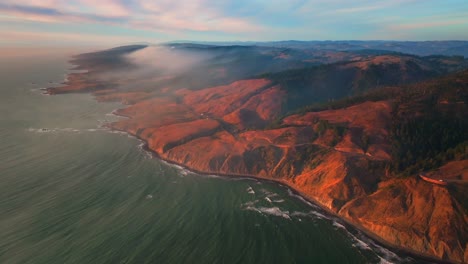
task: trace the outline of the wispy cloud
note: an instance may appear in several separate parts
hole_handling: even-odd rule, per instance
[[[431,21],[417,22],[398,24],[390,25],[389,24],[388,29],[393,30],[406,30],[427,29],[441,27],[456,25],[464,25],[468,27],[468,18],[458,18],[456,19],[451,19],[440,21]]]
[[[12,46],[27,43],[33,43],[37,44],[44,43],[49,43],[58,46],[66,45],[79,46],[88,43],[98,43],[101,45],[114,45],[117,43],[122,43],[137,42],[141,40],[138,38],[133,38],[126,36],[90,34],[82,33],[49,32],[17,31],[0,31],[0,44],[4,46]],[[157,38],[152,41],[157,41]]]
[[[79,23],[109,23],[148,30],[163,31],[178,31],[182,30],[199,31],[248,32],[259,31],[262,27],[244,18],[232,17],[211,5],[209,1],[203,0],[180,2],[164,0],[160,1],[138,0],[126,5],[117,0],[103,0],[97,1],[91,0],[69,1],[52,0],[44,2],[23,0],[17,1],[6,0],[5,4],[0,2],[0,14],[17,17],[25,20],[54,23],[72,22]]]
[[[375,39],[383,36],[387,39],[400,36],[406,36],[417,38],[426,27],[437,27],[441,30],[454,25],[467,26],[463,17],[454,17],[452,13],[460,13],[468,18],[468,5],[466,0],[352,0],[225,0],[221,1],[203,0],[176,1],[172,0],[0,0],[0,22],[24,26],[25,33],[33,31],[27,23],[38,22],[40,29],[44,34],[55,32],[56,25],[69,25],[69,28],[80,28],[81,31],[67,32],[66,26],[61,27],[62,33],[87,34],[91,31],[95,33],[95,28],[101,28],[103,35],[114,36],[121,34],[131,39],[150,40],[156,35],[159,39],[170,40],[176,38],[188,39],[233,40],[313,39],[357,39],[368,38]],[[441,15],[438,19],[433,19],[435,14]],[[433,39],[437,39],[437,33],[433,33]],[[457,33],[454,37],[462,35]],[[37,31],[39,26],[34,26]]]
[[[73,22],[78,23],[82,22],[91,23],[123,23],[126,19],[125,17],[121,17],[102,15],[98,15],[91,13],[69,12],[49,7],[32,6],[16,5],[10,5],[0,4],[0,14],[5,15],[16,17],[18,19],[41,22],[54,23]]]

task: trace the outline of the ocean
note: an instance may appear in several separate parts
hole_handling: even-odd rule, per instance
[[[123,133],[112,132],[101,126],[118,118],[111,111],[123,106],[117,103],[98,103],[89,94],[79,94],[50,96],[42,94],[41,88],[59,85],[71,68],[65,54],[43,55],[0,59],[0,263],[235,263],[413,263],[417,261],[405,256],[401,256],[377,244],[359,232],[296,195],[287,188],[271,182],[249,179],[199,175],[156,159],[144,150],[142,142]]]

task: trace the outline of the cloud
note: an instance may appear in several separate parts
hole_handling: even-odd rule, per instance
[[[92,0],[67,1],[55,0],[44,1],[22,0],[16,1],[7,0],[0,4],[0,15],[7,15],[30,21],[53,23],[73,22],[78,23],[103,23],[124,26],[139,29],[168,32],[173,31],[228,32],[232,33],[261,31],[262,27],[247,19],[229,16],[207,0],[196,0],[180,2],[163,0],[159,1],[135,0],[123,5],[123,1],[113,0],[102,0],[98,1]]]
[[[426,26],[451,27],[455,19],[451,14],[461,12],[466,16],[466,12],[460,4],[463,0],[448,0],[444,1],[432,0],[297,0],[225,0],[221,1],[203,0],[189,0],[183,1],[163,0],[0,0],[0,22],[28,23],[38,21],[45,30],[53,28],[74,28],[85,33],[96,32],[95,25],[102,30],[110,30],[102,34],[127,34],[130,40],[139,35],[141,41],[148,41],[155,35],[164,40],[184,39],[205,40],[268,40],[291,39],[375,39],[381,36],[387,39],[394,35],[385,35],[385,30],[395,31],[399,29],[403,31],[422,31]],[[437,20],[430,18],[436,13],[446,16]],[[435,32],[433,39],[438,39]],[[39,25],[33,28],[39,29]]]
[[[94,34],[73,33],[53,32],[45,32],[23,31],[0,31],[0,44],[8,46],[17,45],[23,43],[51,43],[47,46],[53,45],[70,44],[78,46],[84,43],[99,43],[102,45],[114,45],[118,43],[138,42],[140,39],[136,38],[132,39],[127,36],[122,36],[114,35],[114,36]]]
[[[116,24],[125,22],[125,18],[121,17],[111,16],[95,15],[97,14],[74,12],[66,12],[56,9],[50,7],[36,6],[10,5],[0,4],[0,14],[5,15],[13,16],[17,19],[31,21],[43,22],[50,23],[54,23],[73,22],[78,23],[82,22],[91,23],[95,22],[104,23],[111,23]]]
[[[449,19],[441,21],[435,21],[413,22],[400,24],[390,25],[389,24],[388,29],[396,31],[403,30],[413,30],[427,28],[443,27],[447,26],[458,25],[467,25],[468,27],[468,19],[464,18],[460,18],[456,19]]]

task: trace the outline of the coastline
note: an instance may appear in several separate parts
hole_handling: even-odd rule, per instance
[[[405,255],[414,259],[419,262],[426,263],[457,264],[454,262],[437,258],[436,257],[396,245],[384,240],[376,234],[368,230],[356,223],[354,223],[344,218],[322,205],[315,199],[296,189],[285,181],[253,175],[243,174],[233,174],[217,172],[210,172],[197,170],[189,167],[184,164],[163,158],[156,152],[148,147],[147,141],[137,136],[132,134],[127,131],[115,129],[107,127],[110,130],[125,133],[133,137],[142,142],[142,149],[150,153],[152,157],[169,164],[177,166],[195,174],[208,176],[213,175],[226,178],[249,179],[262,181],[276,184],[288,189],[294,194],[298,196],[306,202],[306,204],[315,206],[330,216],[342,222],[344,225],[347,231],[354,235],[349,228],[354,229],[358,232],[358,235],[362,235],[366,238],[372,240],[378,246],[389,249],[393,253]],[[115,109],[112,114],[120,117],[131,118],[126,116],[120,115],[118,113]]]
[[[113,128],[107,125],[103,125],[110,130],[121,132],[136,138],[142,142],[142,148],[150,153],[154,157],[160,160],[183,168],[196,174],[203,175],[214,175],[222,177],[260,180],[277,184],[286,188],[296,195],[297,195],[305,201],[319,208],[328,215],[332,217],[340,220],[345,227],[349,227],[373,242],[378,246],[389,249],[391,252],[404,255],[413,258],[417,261],[423,263],[459,263],[442,259],[432,255],[413,250],[410,248],[399,246],[385,240],[376,234],[356,223],[352,222],[327,208],[313,198],[298,190],[286,181],[280,179],[268,178],[263,176],[244,174],[226,173],[211,171],[201,171],[178,162],[162,158],[157,152],[149,148],[147,141],[127,131]],[[127,116],[119,113],[118,109],[115,109],[112,114],[120,117],[131,118],[131,116]],[[96,99],[96,95],[91,91],[84,90],[78,93],[88,93]],[[46,88],[45,90],[45,94],[51,94]],[[68,71],[68,75],[74,73]],[[127,107],[123,103],[121,107]],[[70,64],[74,64],[71,60]]]

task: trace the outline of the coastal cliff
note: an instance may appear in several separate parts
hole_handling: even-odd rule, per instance
[[[162,159],[202,173],[256,177],[274,180],[289,186],[350,223],[390,244],[423,255],[460,263],[468,262],[468,219],[466,203],[466,178],[445,187],[419,180],[417,171],[429,165],[421,162],[411,167],[401,165],[405,160],[395,165],[395,155],[402,147],[394,148],[406,139],[399,134],[406,124],[400,124],[402,114],[409,120],[407,124],[417,124],[427,113],[426,108],[430,108],[443,118],[447,116],[460,117],[465,122],[463,115],[467,110],[468,71],[447,78],[416,85],[384,89],[380,92],[333,103],[326,106],[304,108],[300,111],[289,112],[292,102],[284,83],[267,76],[239,80],[226,84],[194,90],[187,89],[147,91],[121,91],[90,73],[71,74],[64,86],[46,90],[51,94],[75,92],[92,92],[99,101],[119,101],[128,106],[115,113],[129,118],[107,125],[113,129],[127,132],[145,141],[149,149]],[[458,165],[449,170],[443,168],[449,160],[444,158],[440,161],[432,161],[431,166],[440,167],[439,177],[444,178],[445,171],[450,171],[450,175],[466,175],[467,166]],[[388,62],[403,65],[400,59],[384,57],[372,62],[353,63],[365,69]],[[452,158],[463,164],[468,162],[465,143],[462,150],[453,150]],[[450,89],[438,89],[442,85],[450,86]],[[467,123],[455,124],[463,129]],[[452,147],[458,147],[459,140]]]

